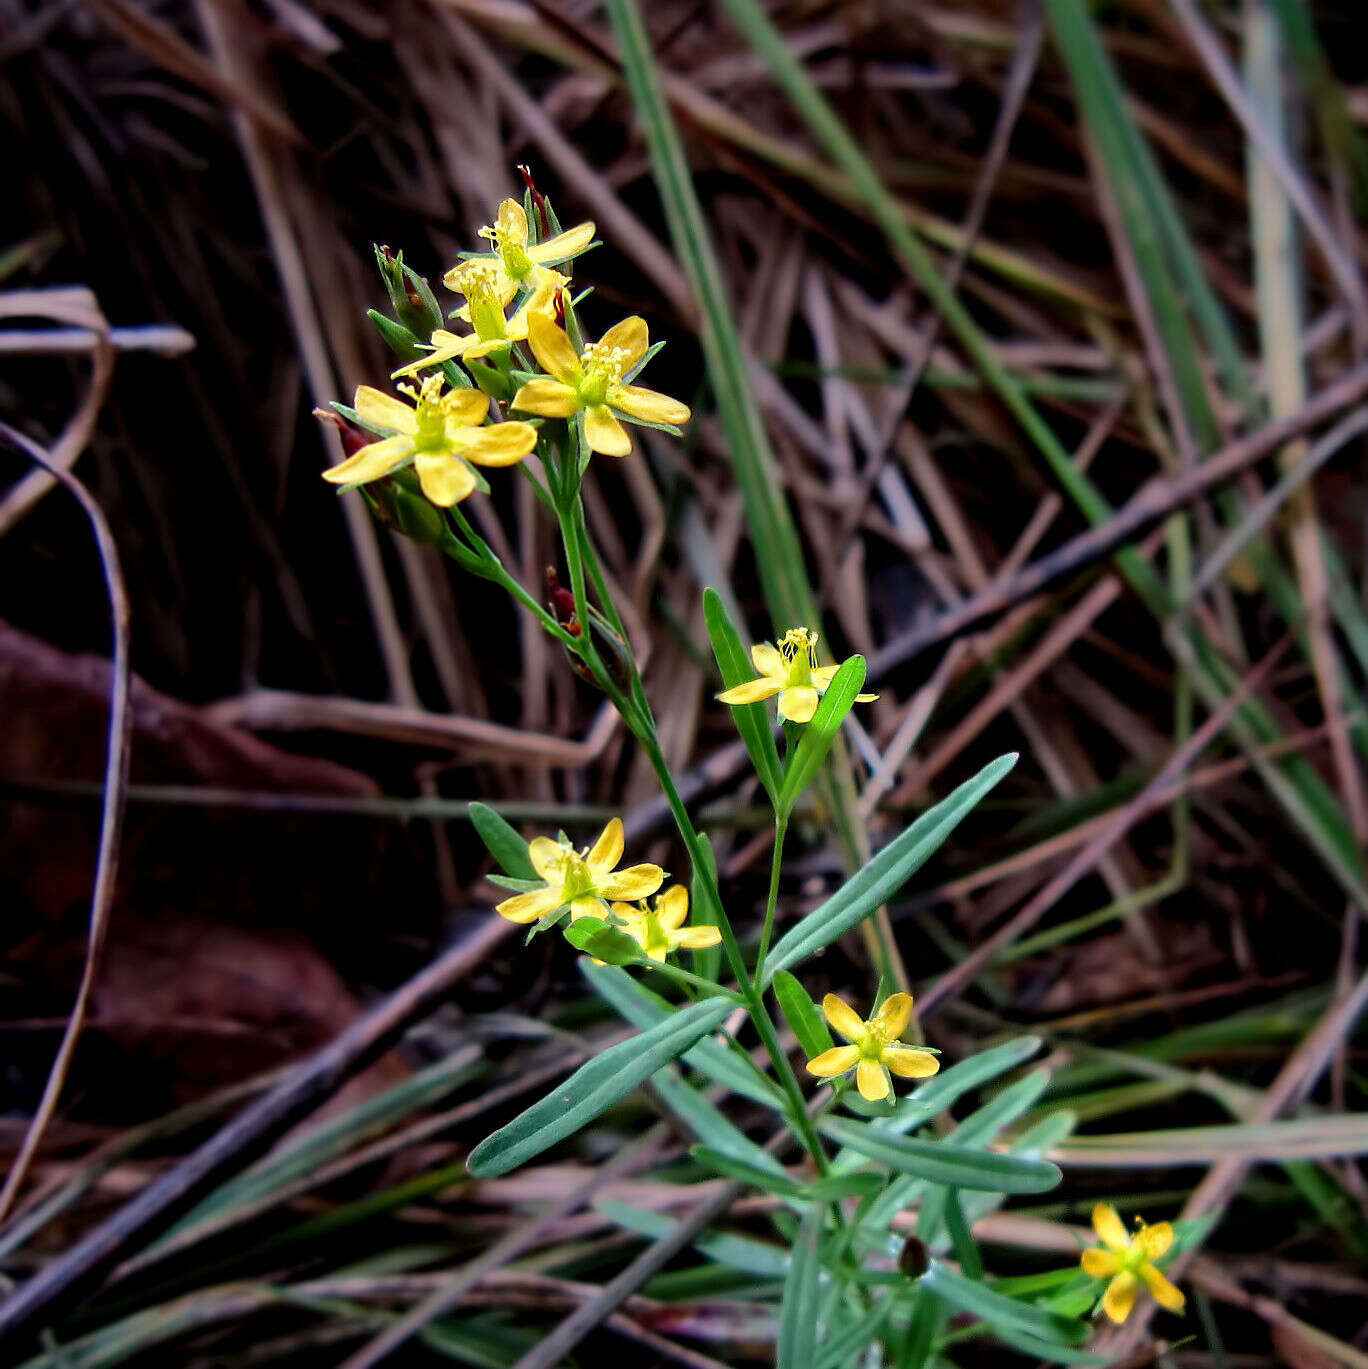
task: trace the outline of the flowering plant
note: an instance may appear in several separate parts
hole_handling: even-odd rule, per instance
[[[1183,1299],[1153,1262],[1181,1248],[1184,1232],[1164,1223],[1129,1238],[1111,1208],[1094,1220],[1104,1248],[1084,1251],[1080,1266],[1020,1279],[987,1280],[972,1227],[1010,1195],[1047,1192],[1062,1176],[1045,1155],[1073,1125],[1067,1115],[1011,1132],[1049,1078],[1042,1069],[1021,1076],[954,1126],[919,1134],[965,1095],[1023,1065],[1040,1043],[1020,1038],[951,1062],[922,1042],[911,993],[881,984],[867,1019],[832,992],[818,1009],[807,987],[818,953],[877,912],[1013,766],[1014,755],[994,761],[913,822],[839,889],[774,939],[788,825],[855,703],[869,703],[863,657],[821,662],[816,624],[796,625],[748,649],[718,594],[704,592],[704,619],[727,705],[773,811],[773,860],[763,917],[750,929],[727,909],[711,853],[667,763],[634,651],[586,525],[581,494],[596,457],[629,458],[634,424],[677,433],[692,417],[687,404],[635,382],[659,347],[634,315],[586,342],[567,270],[595,242],[592,222],[563,230],[547,200],[529,190],[523,201],[505,200],[483,235],[492,250],[468,253],[444,278],[465,301],[455,312],[467,331],[449,331],[427,283],[385,251],[378,256],[396,312],[375,322],[398,356],[398,398],[362,385],[351,406],[335,405],[356,450],[325,477],[362,495],[391,528],[440,549],[468,571],[503,586],[561,647],[574,668],[608,697],[656,773],[688,864],[685,882],[671,884],[658,864],[623,864],[629,835],[616,817],[585,847],[563,834],[526,839],[487,805],[474,803],[470,812],[510,894],[493,911],[533,935],[555,928],[580,952],[587,982],[639,1032],[599,1052],[547,1096],[482,1140],[466,1161],[474,1178],[498,1176],[567,1140],[633,1089],[648,1084],[695,1139],[695,1165],[774,1199],[773,1228],[787,1246],[778,1305],[780,1364],[854,1364],[867,1346],[882,1345],[881,1361],[917,1369],[939,1361],[952,1312],[966,1312],[1021,1353],[1062,1363],[1106,1362],[1077,1348],[1089,1332],[1081,1315],[1097,1303],[1113,1321],[1126,1316],[1141,1285],[1170,1310]],[[511,575],[461,511],[462,501],[488,487],[479,468],[515,467],[555,519],[569,584],[544,605]],[[745,1097],[780,1124],[762,1145],[705,1094],[705,1086]],[[614,1204],[613,1218],[629,1229],[656,1234],[658,1217]],[[781,1022],[807,1061],[801,1077]],[[899,1097],[901,1080],[927,1081]]]

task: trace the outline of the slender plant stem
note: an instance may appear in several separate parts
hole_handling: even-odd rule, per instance
[[[764,963],[771,941],[783,852],[788,820],[786,815],[776,814],[769,885],[761,934],[755,964],[753,981],[757,988],[762,984]]]

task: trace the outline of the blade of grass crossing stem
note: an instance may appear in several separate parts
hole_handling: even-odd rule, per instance
[[[719,998],[693,1003],[641,1033],[597,1054],[542,1100],[477,1145],[468,1158],[468,1172],[477,1177],[492,1177],[506,1173],[577,1131],[665,1065],[674,1060],[722,1022],[734,1005],[730,998]]]
[[[778,476],[748,371],[747,360],[731,310],[728,289],[709,236],[678,131],[669,112],[637,0],[608,0],[607,9],[620,46],[623,72],[642,125],[673,244],[702,311],[704,356],[732,459],[771,619],[777,628],[821,625],[819,608],[809,582],[801,546]],[[869,855],[864,830],[856,816],[855,793],[842,741],[833,747],[833,764],[821,787],[849,869],[858,869]],[[862,930],[875,967],[904,990],[911,989],[885,911],[881,910]]]
[[[809,1369],[819,1340],[819,1292],[821,1265],[819,1244],[826,1211],[824,1204],[810,1203],[805,1213],[798,1236],[792,1250],[792,1256],[782,1295],[776,1354],[777,1369]]]
[[[996,356],[986,335],[942,278],[932,257],[910,228],[867,157],[800,64],[756,0],[722,0],[726,11],[762,58],[829,155],[845,173],[908,272],[943,317],[981,374],[1029,437],[1065,492],[1092,524],[1102,523],[1113,513],[1110,504],[1070,456],[1018,382]],[[1288,756],[1270,764],[1254,759],[1260,775],[1352,897],[1364,897],[1358,851],[1338,803],[1303,756]],[[1116,552],[1115,564],[1149,609],[1162,620],[1168,613],[1172,599],[1153,568],[1133,546]],[[1201,634],[1194,634],[1192,645],[1197,667],[1193,680],[1208,706],[1216,708],[1233,686],[1232,673]],[[1258,700],[1250,699],[1232,716],[1231,733],[1248,753],[1281,737],[1276,722]]]

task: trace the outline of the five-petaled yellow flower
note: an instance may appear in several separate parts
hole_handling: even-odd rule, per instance
[[[664,870],[653,864],[642,864],[622,869],[615,869],[624,851],[624,832],[621,820],[615,817],[607,824],[591,848],[580,852],[571,845],[545,837],[534,838],[528,845],[529,859],[546,887],[516,895],[496,905],[497,913],[515,923],[532,923],[569,905],[573,915],[605,917],[607,900],[641,900],[657,892],[664,878]]]
[[[529,314],[535,311],[549,312],[553,309],[556,286],[549,283],[536,289],[510,317],[505,314],[511,295],[503,293],[498,271],[486,261],[471,260],[448,272],[448,283],[465,295],[467,303],[456,310],[456,316],[472,325],[474,332],[461,335],[444,329],[435,330],[429,339],[432,351],[394,372],[396,377],[454,359],[474,359],[527,338]]]
[[[490,240],[493,252],[472,255],[466,262],[487,263],[495,268],[504,283],[503,303],[507,303],[516,288],[533,288],[549,284],[564,285],[565,277],[548,268],[576,257],[589,247],[594,237],[595,225],[587,221],[537,244],[530,244],[527,218],[522,205],[514,199],[506,199],[500,203],[495,224],[481,228],[478,235]],[[463,264],[452,268],[443,279],[453,289],[464,289],[456,280],[463,269]]]
[[[886,1098],[892,1090],[889,1070],[902,1077],[923,1078],[933,1075],[939,1070],[939,1060],[931,1051],[906,1045],[897,1039],[910,1019],[913,1001],[910,995],[900,992],[889,996],[871,1019],[863,1020],[844,1000],[829,992],[823,1000],[823,1012],[829,1024],[852,1044],[833,1047],[807,1062],[808,1071],[822,1078],[829,1078],[855,1069],[857,1087],[862,1097],[872,1102]]]
[[[547,417],[566,418],[583,410],[586,439],[591,450],[605,455],[624,457],[632,451],[632,439],[616,415],[649,422],[676,425],[689,421],[690,408],[679,401],[623,379],[638,364],[650,345],[646,322],[635,315],[615,325],[596,343],[589,343],[578,355],[567,334],[547,313],[533,312],[528,319],[528,341],[538,362],[548,374],[523,384],[513,399],[512,409]]]
[[[777,646],[767,642],[754,644],[751,651],[752,662],[760,676],[725,691],[716,697],[728,705],[740,705],[758,702],[778,693],[778,712],[780,717],[796,723],[807,723],[814,715],[821,695],[825,693],[837,671],[838,666],[817,666],[816,661],[818,634],[802,626],[788,630]],[[856,702],[871,702],[878,698],[877,694],[863,693],[856,696]]]
[[[443,394],[443,378],[435,376],[424,379],[420,391],[404,384],[397,388],[412,398],[412,404],[363,384],[356,390],[353,406],[360,418],[375,426],[394,430],[393,435],[374,441],[322,474],[331,483],[349,485],[365,483],[384,477],[412,461],[424,494],[434,504],[447,508],[466,498],[476,488],[477,478],[467,462],[494,467],[515,464],[536,446],[536,429],[522,421],[482,425],[490,402],[479,389],[456,389]]]
[[[1082,1271],[1095,1278],[1109,1280],[1102,1302],[1104,1312],[1115,1323],[1123,1323],[1133,1307],[1141,1281],[1159,1305],[1171,1311],[1181,1311],[1185,1304],[1185,1296],[1153,1263],[1169,1250],[1174,1238],[1173,1226],[1167,1222],[1150,1225],[1141,1223],[1133,1236],[1129,1235],[1115,1208],[1107,1204],[1098,1204],[1093,1209],[1092,1224],[1103,1245],[1085,1250],[1081,1258]]]
[[[654,960],[663,962],[669,953],[678,949],[702,949],[719,943],[722,935],[717,927],[704,924],[685,926],[689,907],[688,889],[675,884],[658,896],[653,907],[644,902],[634,905],[616,901],[610,906],[618,928],[638,943],[645,955]]]

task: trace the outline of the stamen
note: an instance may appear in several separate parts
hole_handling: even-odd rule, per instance
[[[497,292],[498,272],[493,262],[470,260],[463,263],[451,273],[451,283],[453,288],[463,294],[472,305],[497,303]]]

